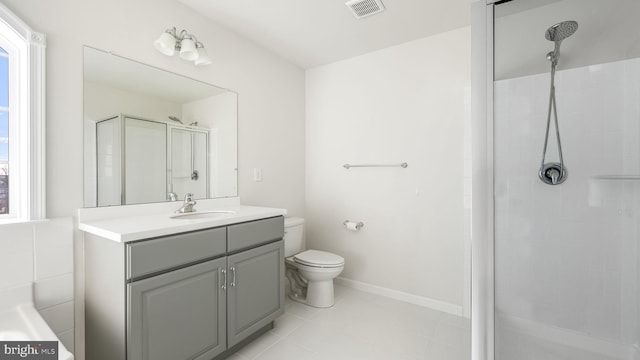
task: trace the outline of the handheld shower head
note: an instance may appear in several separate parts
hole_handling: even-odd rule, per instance
[[[550,41],[553,41],[555,44],[554,51],[547,53],[547,59],[551,61],[556,66],[559,57],[560,51],[560,45],[563,40],[571,36],[577,31],[578,27],[578,23],[575,21],[569,20],[571,21],[565,21],[555,24],[549,28],[545,32],[545,38]]]
[[[575,33],[578,28],[578,23],[575,21],[563,21],[552,26],[546,30],[545,34],[545,38],[550,41],[559,42],[567,38]]]
[[[173,121],[178,122],[181,124],[183,124],[183,123],[180,119],[175,116],[168,116],[169,119]]]

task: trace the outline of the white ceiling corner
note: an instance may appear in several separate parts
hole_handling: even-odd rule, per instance
[[[356,20],[345,4],[346,0],[272,0],[268,1],[246,0],[177,0],[187,6],[264,47],[303,68],[309,68],[349,58],[373,51],[470,25],[470,0],[382,0],[386,10],[378,14],[360,20]]]

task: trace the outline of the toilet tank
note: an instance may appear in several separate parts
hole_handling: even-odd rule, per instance
[[[294,255],[300,252],[304,249],[304,219],[300,218],[292,217],[286,217],[284,221],[285,232],[284,237],[285,257],[289,257]]]

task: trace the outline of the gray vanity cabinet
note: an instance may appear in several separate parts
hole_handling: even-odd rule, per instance
[[[152,359],[157,360],[209,360],[226,349],[226,294],[222,288],[225,280],[223,275],[226,268],[226,257],[203,263],[128,284],[128,360]]]
[[[85,233],[85,320],[86,358],[93,360],[206,360],[225,357],[270,328],[273,320],[284,312],[284,222],[282,216],[126,243],[114,242],[89,233]]]
[[[235,254],[228,257],[228,266],[229,276],[227,325],[228,341],[229,347],[231,347],[271,322],[282,313],[284,301],[284,263],[282,241]]]

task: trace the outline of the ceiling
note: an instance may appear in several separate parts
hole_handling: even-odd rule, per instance
[[[376,15],[357,20],[345,4],[345,0],[177,0],[198,12],[270,50],[302,68],[310,68],[344,59],[470,25],[470,0],[382,0],[386,10]]]

